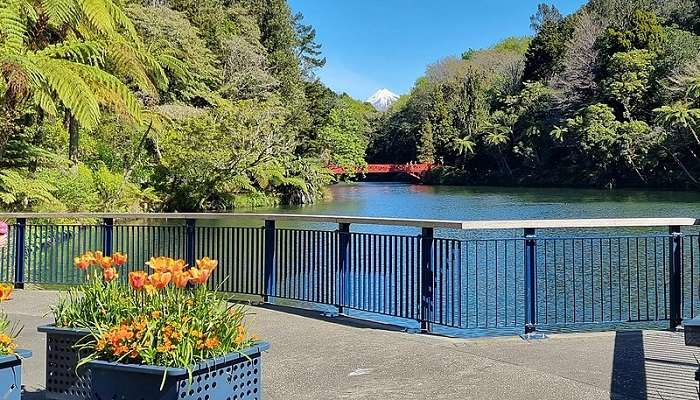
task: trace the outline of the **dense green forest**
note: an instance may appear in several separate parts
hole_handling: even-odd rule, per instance
[[[700,184],[700,4],[695,0],[592,0],[572,15],[562,16],[554,6],[541,4],[531,18],[532,38],[508,38],[488,49],[468,50],[460,57],[447,58],[428,67],[409,95],[404,96],[379,120],[371,137],[367,155],[371,162],[404,162],[416,160],[443,164],[431,177],[436,182],[458,184],[634,186],[697,188]]]
[[[300,203],[315,201],[331,179],[325,166],[331,163],[352,168],[363,166],[371,107],[329,90],[314,76],[314,70],[325,64],[313,27],[305,24],[302,15],[293,15],[284,0],[0,0],[0,209],[56,211],[219,210],[287,202]]]
[[[326,168],[330,163],[353,171],[369,162],[431,162],[443,165],[431,175],[432,182],[453,184],[630,186],[692,188],[700,187],[700,6],[696,0],[591,0],[573,15],[563,16],[554,6],[541,4],[531,18],[533,37],[510,37],[486,49],[473,50],[431,64],[409,94],[400,98],[387,113],[379,113],[369,105],[329,90],[314,73],[326,63],[314,29],[281,0],[0,0],[0,209],[53,211],[222,210],[285,203],[313,203],[333,179]]]

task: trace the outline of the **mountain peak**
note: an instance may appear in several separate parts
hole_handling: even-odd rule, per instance
[[[399,96],[387,89],[380,89],[369,98],[367,102],[371,103],[378,111],[384,111],[388,110],[391,105],[399,98]]]

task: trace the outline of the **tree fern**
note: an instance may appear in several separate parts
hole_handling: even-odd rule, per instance
[[[69,61],[41,57],[36,62],[37,66],[41,69],[41,73],[52,90],[66,107],[67,107],[81,124],[88,129],[94,128],[97,124],[100,118],[100,109],[98,100],[91,88],[73,68],[82,64],[72,63]],[[83,66],[87,68],[95,68],[93,67]]]
[[[59,202],[52,193],[56,188],[47,182],[26,177],[17,170],[8,169],[0,172],[0,204],[3,208],[16,209],[25,209],[28,205],[39,204],[55,204]]]
[[[2,34],[4,47],[9,50],[15,52],[20,52],[24,44],[27,31],[27,21],[28,15],[24,14],[25,8],[21,3],[23,1],[13,0],[0,1],[0,31]]]
[[[81,41],[67,41],[49,46],[35,53],[39,57],[59,58],[77,62],[89,65],[98,66],[104,64],[105,53],[103,48],[97,42]]]
[[[82,12],[85,16],[87,21],[91,28],[103,35],[110,36],[116,32],[115,23],[110,12],[110,8],[105,0],[77,0]]]
[[[40,109],[50,116],[58,116],[58,111],[53,99],[49,93],[43,88],[37,88],[34,93],[33,98],[33,103]]]
[[[111,102],[112,106],[116,107],[115,111],[131,117],[138,122],[142,122],[142,109],[140,104],[129,88],[120,80],[113,75],[99,68],[87,65],[73,63],[69,67],[80,75],[92,90],[101,92],[104,95],[108,95],[110,100],[119,100],[116,102]]]
[[[56,27],[72,24],[79,20],[81,13],[80,7],[75,0],[41,0],[41,5],[44,12],[48,17],[50,24]]]

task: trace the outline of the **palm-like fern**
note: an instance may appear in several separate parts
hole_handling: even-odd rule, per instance
[[[29,99],[38,107],[50,115],[57,115],[60,109],[66,109],[84,128],[91,129],[99,123],[102,107],[107,107],[140,123],[142,114],[141,107],[128,84],[157,97],[157,89],[167,88],[167,77],[157,60],[144,49],[131,22],[121,9],[110,0],[41,0],[39,10],[48,19],[49,25],[62,32],[64,40],[40,49],[27,36],[28,29],[39,17],[37,10],[26,0],[0,0],[0,68],[6,89],[4,95],[12,99],[13,104]]]
[[[55,189],[52,185],[47,182],[26,177],[18,171],[10,169],[0,172],[0,207],[4,209],[26,209],[28,205],[37,203],[42,204],[56,204],[58,202],[52,193]]]

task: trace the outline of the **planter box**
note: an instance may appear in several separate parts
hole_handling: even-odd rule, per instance
[[[695,318],[695,319],[683,321],[684,332],[685,344],[688,346],[693,346],[700,347],[700,318]]]
[[[20,400],[22,388],[21,379],[21,367],[22,359],[31,357],[31,350],[16,350],[16,355],[0,356],[0,392],[3,400]]]
[[[90,371],[84,367],[76,373],[76,368],[80,358],[78,351],[74,347],[77,343],[89,335],[89,331],[82,329],[59,328],[52,325],[38,327],[38,331],[46,334],[46,391],[45,398],[51,400],[65,400],[90,399]]]
[[[92,399],[128,399],[173,400],[189,399],[194,400],[261,400],[261,353],[269,348],[269,344],[261,342],[240,352],[231,353],[225,356],[199,364],[194,369],[191,384],[188,378],[188,372],[184,369],[137,365],[100,361],[93,361],[86,365],[91,371]],[[165,382],[161,391],[164,374]]]

